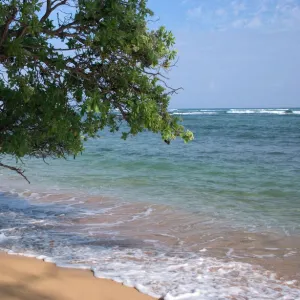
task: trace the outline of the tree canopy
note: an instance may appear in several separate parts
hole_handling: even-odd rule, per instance
[[[31,156],[41,158],[75,156],[83,150],[83,141],[94,137],[106,127],[112,132],[119,131],[122,122],[129,126],[122,127],[122,138],[147,130],[157,133],[161,133],[162,139],[168,143],[177,137],[181,137],[185,141],[193,140],[193,135],[181,125],[180,120],[168,113],[169,97],[178,90],[169,87],[164,73],[174,64],[176,52],[173,48],[175,40],[172,34],[163,27],[156,29],[148,29],[153,13],[148,8],[145,0],[4,0],[0,4],[0,155],[11,155],[16,158]],[[0,166],[7,167],[0,159]],[[21,173],[21,169],[9,167]]]

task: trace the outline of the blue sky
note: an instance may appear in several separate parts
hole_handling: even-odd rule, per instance
[[[300,0],[159,0],[149,0],[149,6],[159,18],[157,24],[164,25],[175,34],[177,42],[176,47],[179,53],[179,62],[169,75],[171,79],[171,85],[175,87],[181,86],[185,89],[171,100],[171,107],[296,107],[300,107]]]

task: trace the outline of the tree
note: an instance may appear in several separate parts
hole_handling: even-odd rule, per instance
[[[122,138],[147,130],[157,133],[161,133],[162,139],[168,143],[177,137],[181,137],[185,142],[193,139],[192,133],[184,128],[178,119],[168,113],[168,106],[171,95],[178,91],[169,87],[166,80],[165,73],[173,64],[176,54],[173,48],[174,40],[173,34],[162,27],[155,30],[149,30],[148,25],[153,13],[147,8],[145,0],[2,0],[0,7],[0,155],[11,155],[17,159],[26,156],[41,158],[75,156],[83,150],[83,141],[94,137],[106,127],[112,132],[119,131],[122,121],[128,125],[122,134]],[[0,159],[0,166],[9,168],[23,174],[21,169],[5,165]]]

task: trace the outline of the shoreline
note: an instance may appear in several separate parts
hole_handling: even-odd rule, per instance
[[[186,297],[201,295],[207,299],[217,299],[220,293],[233,297],[244,296],[246,292],[254,297],[258,289],[264,296],[266,285],[272,291],[274,300],[280,293],[296,295],[293,299],[300,297],[299,275],[298,244],[292,237],[279,238],[275,235],[242,231],[216,231],[214,225],[204,223],[204,229],[209,231],[208,240],[199,238],[199,227],[195,226],[194,231],[189,231],[189,238],[199,244],[199,255],[190,259],[176,255],[165,258],[158,257],[149,244],[139,244],[139,240],[147,238],[151,242],[154,238],[167,245],[173,242],[169,235],[144,235],[150,225],[155,229],[153,233],[170,229],[169,223],[173,224],[179,220],[186,226],[197,224],[186,212],[172,214],[161,205],[156,207],[151,205],[152,212],[148,215],[149,204],[126,203],[121,206],[114,206],[114,199],[92,196],[84,198],[84,207],[102,209],[113,208],[113,214],[92,213],[92,215],[67,213],[63,210],[51,209],[53,204],[62,203],[63,207],[71,203],[77,205],[79,199],[70,194],[51,194],[45,193],[40,195],[26,190],[23,196],[14,191],[11,199],[17,197],[8,209],[3,210],[3,225],[7,221],[10,226],[0,231],[9,247],[1,248],[7,255],[27,260],[36,260],[40,263],[46,262],[59,269],[63,268],[72,271],[68,277],[77,277],[76,273],[87,273],[98,282],[104,283],[104,290],[115,289],[116,284],[122,290],[115,295],[109,292],[103,296],[101,290],[94,296],[85,296],[84,291],[91,288],[82,287],[81,298],[71,297],[40,295],[36,299],[31,295],[24,298],[8,297],[1,293],[2,282],[0,277],[0,299],[7,300],[65,300],[81,300],[85,299],[98,300],[154,300],[163,295],[168,299],[191,299]],[[54,230],[68,221],[68,233],[62,236],[68,239],[70,234],[77,236],[77,230],[90,226],[91,230],[104,224],[112,224],[116,221],[125,221],[130,220],[122,233],[122,239],[114,241],[100,234],[92,234],[79,241],[78,245],[105,246],[112,251],[91,253],[87,252],[75,259],[77,251],[86,249],[70,247],[66,254],[69,258],[60,265],[59,258],[64,250],[59,243],[63,240],[48,233],[47,224]],[[41,243],[37,256],[26,255],[26,245],[18,245],[17,239],[22,236],[33,245]],[[15,228],[19,228],[19,216],[27,226],[25,231],[15,232]],[[138,299],[122,291],[124,287],[131,290],[137,290]],[[92,260],[91,268],[75,264],[84,262],[86,258]],[[129,277],[128,273],[141,271],[149,275]],[[148,278],[157,278],[159,283],[153,287],[148,282]],[[66,289],[65,284],[54,283],[52,289]],[[33,206],[46,203],[41,210],[32,210]],[[123,223],[117,223],[111,228],[124,229]],[[20,199],[26,201],[30,205],[18,204]],[[121,246],[121,251],[114,251],[114,245]],[[151,295],[144,299],[139,292]],[[161,216],[165,217],[166,227],[161,221]],[[52,247],[60,249],[52,255]],[[140,262],[140,253],[135,249],[142,249],[142,258]],[[214,284],[217,280],[221,286],[216,288]],[[8,251],[15,244],[15,252]],[[107,287],[107,282],[113,283],[111,288]],[[20,272],[17,264],[15,274]],[[76,208],[76,213],[81,207],[81,203]],[[48,223],[54,217],[55,223]],[[0,270],[3,268],[0,256]],[[68,283],[71,288],[75,283]],[[5,202],[11,198],[4,197]],[[36,276],[30,273],[27,277]],[[185,238],[184,234],[178,237]],[[238,286],[237,292],[233,289]],[[42,273],[38,277],[44,277]],[[193,253],[198,250],[194,248]],[[43,215],[39,216],[40,211]]]
[[[156,300],[153,297],[143,294],[136,289],[123,285],[112,280],[96,278],[91,270],[87,270],[59,267],[52,263],[43,261],[36,258],[27,257],[15,254],[13,255],[0,251],[0,299],[3,300],[79,300],[87,299],[92,300]]]

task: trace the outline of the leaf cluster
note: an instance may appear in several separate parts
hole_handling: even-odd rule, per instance
[[[0,154],[10,154],[16,157],[22,157],[26,155],[40,157],[63,157],[67,155],[76,155],[83,150],[82,140],[96,135],[107,126],[113,132],[119,130],[122,121],[126,123],[128,130],[122,133],[123,138],[147,130],[161,134],[163,140],[168,142],[180,136],[185,142],[193,139],[192,133],[185,130],[178,119],[168,113],[168,107],[171,95],[178,91],[169,87],[165,75],[174,63],[176,52],[173,48],[175,40],[173,35],[163,27],[153,30],[149,29],[148,22],[153,15],[152,11],[147,8],[146,0],[5,0],[0,2]]]

